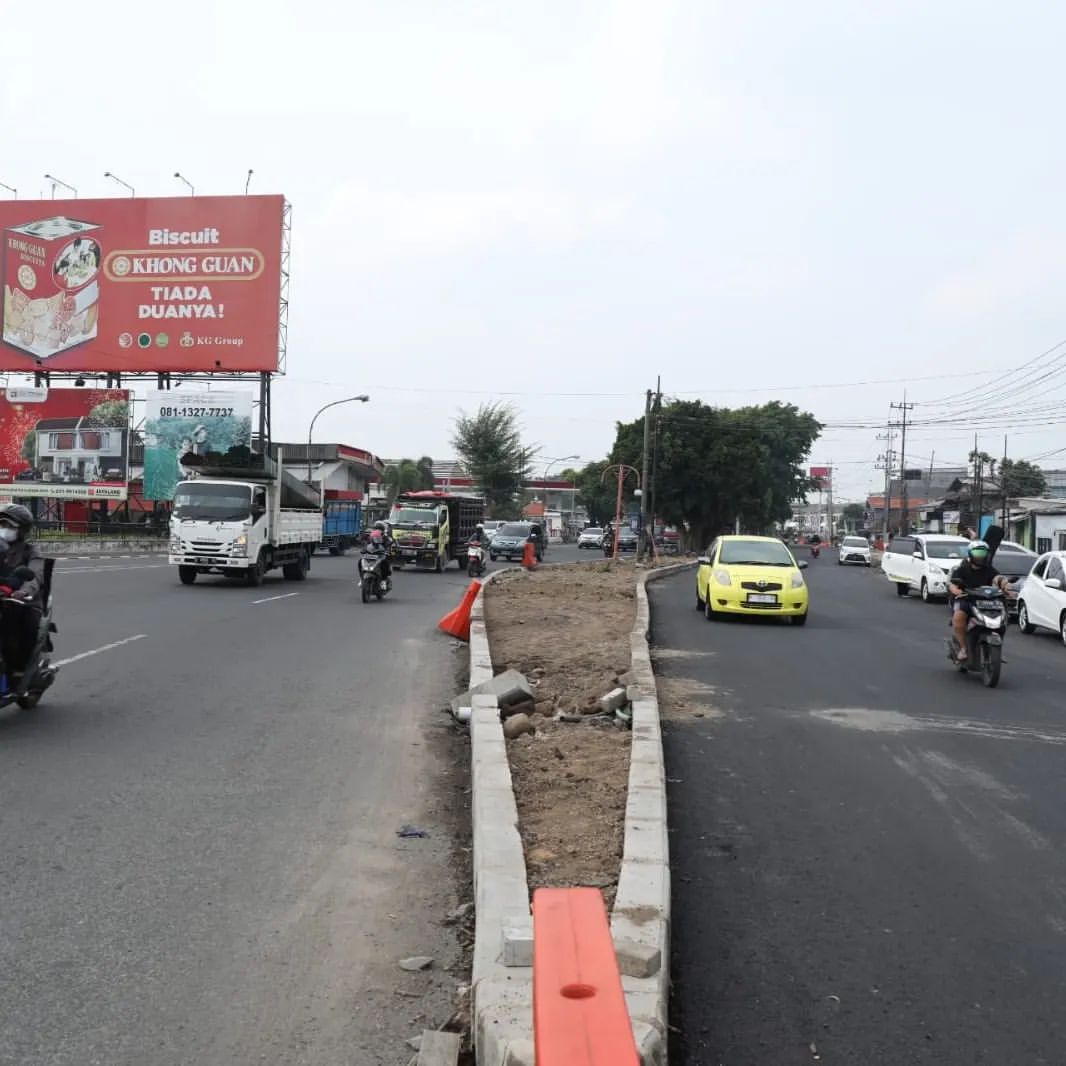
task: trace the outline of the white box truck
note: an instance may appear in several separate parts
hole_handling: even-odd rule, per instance
[[[170,531],[169,563],[177,566],[181,583],[191,586],[199,574],[215,573],[244,580],[248,585],[259,586],[266,571],[280,567],[287,580],[304,581],[314,552],[322,538],[323,516],[320,493],[292,476],[268,457],[252,456],[261,469],[231,468],[203,469],[197,477],[180,482],[175,489]]]

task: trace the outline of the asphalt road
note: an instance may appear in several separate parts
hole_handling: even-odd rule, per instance
[[[273,575],[256,590],[210,578],[186,589],[161,557],[63,560],[57,568],[58,660],[67,664],[37,711],[0,713],[0,1062],[6,1066],[155,1066],[284,1063],[288,1066],[403,1066],[411,1056],[404,1039],[451,1016],[459,955],[455,934],[439,921],[469,890],[450,876],[456,830],[469,818],[462,747],[439,710],[452,693],[459,656],[434,623],[462,597],[466,575],[403,572],[384,603],[360,604],[350,557],[316,557],[310,580],[296,585]],[[437,963],[427,974],[404,973],[396,960],[412,954],[433,954]],[[398,839],[404,823],[428,830],[428,838]]]
[[[813,607],[805,629],[765,620],[708,623],[696,611],[693,572],[651,585],[655,654],[671,714],[665,733],[674,882],[672,1023],[677,1029],[670,1060],[677,1066],[791,1066],[795,1064],[1062,1064],[1066,1058],[1066,803],[1062,802],[1066,748],[1066,651],[1055,636],[1008,635],[1002,684],[995,691],[953,671],[945,655],[946,608],[902,599],[877,570],[841,568],[825,554],[808,571]]]

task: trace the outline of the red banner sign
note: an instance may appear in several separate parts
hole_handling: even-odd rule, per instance
[[[58,499],[126,499],[128,492],[129,393],[125,390],[101,390],[85,388],[54,389],[13,387],[0,390],[0,494],[16,498],[43,497]]]
[[[0,274],[2,278],[3,328],[0,337],[0,371],[154,372],[171,371],[277,371],[283,203],[281,195],[139,199],[0,201]]]

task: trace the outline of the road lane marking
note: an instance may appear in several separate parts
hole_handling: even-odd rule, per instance
[[[93,573],[153,569],[162,568],[170,564],[149,564],[147,565],[111,565],[100,567],[67,567],[59,566],[54,572],[65,576],[84,573]]]
[[[65,666],[86,658],[97,655],[146,638],[148,634],[138,634],[79,654],[56,662],[53,665],[57,667]]]
[[[254,605],[276,601],[294,597],[300,594],[296,592],[278,595],[257,600],[250,602]]]

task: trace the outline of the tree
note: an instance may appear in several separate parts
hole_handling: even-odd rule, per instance
[[[129,402],[124,400],[109,400],[100,403],[91,408],[88,414],[88,421],[95,426],[126,428],[129,422]]]
[[[534,449],[523,444],[516,414],[512,406],[496,403],[481,405],[475,415],[461,414],[456,418],[452,444],[484,496],[490,513],[494,515],[501,509],[512,508],[520,496],[522,485],[529,471]]]
[[[1009,497],[1035,497],[1043,495],[1047,490],[1047,482],[1043,471],[1030,461],[1005,459],[1000,463],[1000,475],[1003,492]]]
[[[433,462],[431,458],[424,456],[418,460],[405,458],[387,468],[384,477],[388,501],[390,505],[400,493],[430,489],[434,488]]]
[[[563,473],[563,477],[574,482],[576,502],[585,508],[592,523],[601,526],[614,517],[615,507],[615,483],[603,484],[603,474],[608,464],[607,459],[588,463],[582,470],[568,470]]]
[[[862,504],[856,503],[848,503],[842,510],[842,516],[847,524],[848,528],[859,527],[865,522],[866,516],[866,509]]]
[[[697,401],[670,401],[663,406],[659,433],[658,480],[654,487],[656,515],[675,525],[686,525],[701,548],[715,535],[733,528],[738,521],[746,532],[763,532],[791,518],[793,501],[803,501],[814,484],[802,465],[822,428],[813,415],[777,402],[738,409],[714,408]],[[619,425],[610,461],[628,463],[639,468],[643,442],[643,418]]]

